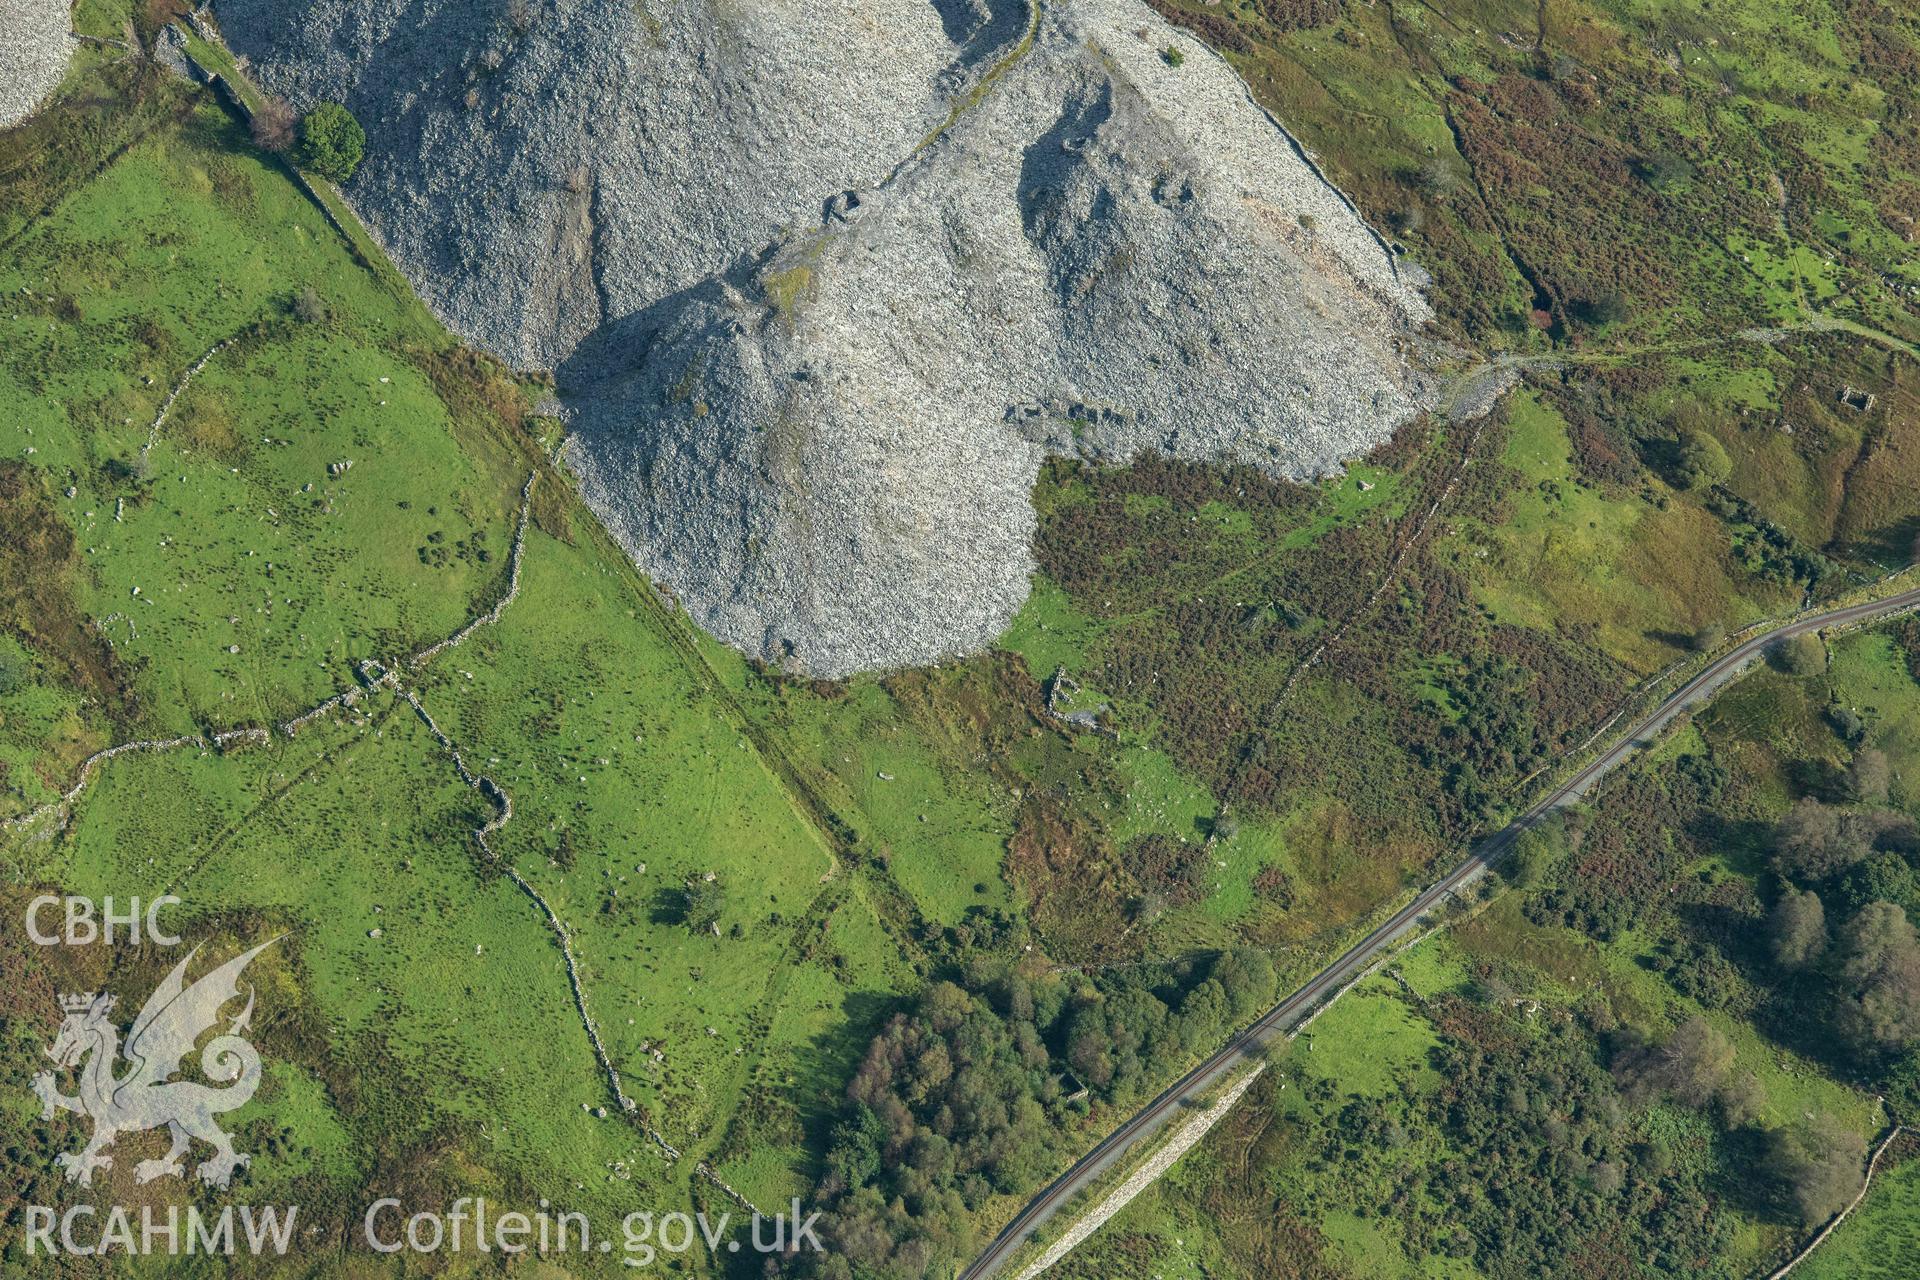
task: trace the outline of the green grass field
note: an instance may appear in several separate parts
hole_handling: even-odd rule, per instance
[[[156,737],[284,719],[347,686],[360,658],[394,659],[455,630],[497,587],[505,568],[521,462],[437,391],[432,378],[449,342],[415,301],[394,296],[349,260],[337,237],[287,179],[244,146],[239,128],[203,99],[178,126],[163,125],[26,231],[0,263],[0,287],[19,310],[0,311],[0,395],[20,409],[0,426],[1,447],[30,464],[33,479],[20,501],[71,531],[57,563],[17,567],[20,575],[51,574],[36,588],[72,619],[63,629],[29,619],[45,645],[32,681],[14,681],[25,715],[0,727],[13,808],[45,801],[86,752],[130,737]],[[50,693],[77,671],[88,694],[54,722]],[[312,286],[332,319],[303,323],[289,312],[295,295]],[[157,432],[152,423],[189,367],[226,342],[177,398]]]
[[[267,1083],[239,1118],[257,1195],[294,1196],[341,1240],[365,1187],[394,1183],[563,1200],[612,1220],[642,1197],[665,1209],[716,1194],[691,1169],[708,1156],[739,1189],[773,1204],[811,1187],[821,1118],[884,1007],[918,980],[824,832],[753,736],[722,675],[739,664],[694,640],[549,472],[536,494],[517,598],[497,622],[406,678],[475,770],[495,778],[515,808],[493,845],[551,905],[573,940],[588,1009],[643,1120],[687,1154],[671,1165],[639,1126],[619,1117],[576,1010],[559,945],[537,906],[482,855],[470,832],[493,813],[405,701],[383,690],[293,736],[216,753],[192,747],[112,760],[73,807],[6,837],[9,878],[90,895],[179,894],[193,935],[217,952],[247,937],[286,936],[256,967],[277,1008],[260,1025]],[[364,268],[313,205],[209,98],[163,83],[135,107],[139,140],[94,172],[79,164],[47,213],[16,227],[0,268],[0,391],[23,411],[0,426],[0,451],[18,462],[0,496],[33,539],[11,545],[0,566],[29,592],[0,642],[0,808],[17,815],[65,790],[84,755],[116,742],[274,724],[350,687],[362,658],[391,664],[457,630],[506,590],[519,490],[541,453],[520,430],[529,390],[456,346],[419,304]],[[7,1052],[25,1057],[51,1036],[52,990],[103,982],[137,1000],[158,956],[126,961],[19,955],[31,993]],[[955,834],[974,817],[955,799],[931,848],[966,851],[965,881],[997,879],[998,844]],[[716,935],[678,922],[684,888],[712,873],[724,894]],[[930,856],[905,881],[932,909],[961,892]],[[69,1195],[39,1174],[73,1133],[67,1125],[35,1137],[30,1185],[46,1196]],[[161,404],[211,354],[153,429]],[[24,1133],[31,1100],[7,1105]]]

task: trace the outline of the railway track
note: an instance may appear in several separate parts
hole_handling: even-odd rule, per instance
[[[1920,608],[1920,588],[1882,599],[1808,615],[1742,641],[1692,677],[1615,739],[1615,743],[1499,831],[1474,844],[1467,857],[1306,983],[1156,1097],[1039,1194],[960,1275],[958,1280],[990,1280],[1025,1242],[1067,1202],[1101,1178],[1190,1101],[1202,1095],[1250,1060],[1266,1042],[1291,1030],[1357,978],[1427,914],[1474,881],[1507,852],[1524,832],[1586,795],[1602,778],[1660,735],[1681,714],[1716,693],[1770,647],[1793,636],[1873,620]]]

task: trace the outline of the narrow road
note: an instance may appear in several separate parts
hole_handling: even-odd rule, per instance
[[[1134,1147],[1154,1133],[1187,1102],[1210,1090],[1259,1052],[1259,1046],[1296,1026],[1322,1002],[1358,977],[1379,955],[1414,928],[1420,918],[1475,880],[1510,848],[1522,833],[1586,795],[1600,779],[1653,741],[1683,712],[1714,695],[1769,647],[1789,637],[1920,608],[1920,588],[1887,598],[1812,615],[1744,641],[1708,666],[1619,736],[1615,744],[1500,831],[1478,842],[1465,860],[1291,995],[1157,1097],[1040,1193],[960,1275],[960,1280],[986,1280],[997,1273],[1009,1257],[1063,1205],[1125,1159]]]

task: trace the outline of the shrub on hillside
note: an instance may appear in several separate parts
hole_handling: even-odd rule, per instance
[[[300,126],[300,164],[333,182],[343,183],[352,177],[364,154],[365,134],[360,124],[346,107],[336,103],[322,103],[302,119]]]
[[[1704,490],[1725,483],[1732,473],[1732,463],[1723,446],[1711,435],[1696,428],[1684,433],[1679,443],[1676,474],[1681,486],[1691,490]]]
[[[1848,798],[1856,802],[1877,805],[1887,803],[1892,779],[1891,764],[1885,752],[1875,749],[1864,749],[1857,752],[1850,763],[1845,785]]]
[[[283,99],[270,96],[252,116],[250,130],[254,144],[262,149],[274,152],[284,152],[292,146],[295,140],[298,117],[292,106]]]
[[[714,930],[726,905],[724,891],[718,880],[709,876],[690,880],[683,891],[682,908],[682,924],[693,933],[703,933]]]
[[[1896,1052],[1920,1043],[1920,940],[1899,905],[1875,901],[1855,914],[1842,932],[1840,977],[1854,997],[1846,1007],[1844,1021],[1852,1039],[1864,1049]]]
[[[1146,893],[1164,898],[1169,905],[1182,905],[1198,900],[1203,894],[1212,857],[1205,845],[1180,840],[1162,833],[1151,833],[1129,842],[1120,849],[1121,860]]]
[[[1803,634],[1790,637],[1778,643],[1773,650],[1778,666],[1789,674],[1802,676],[1820,674],[1826,670],[1826,655],[1825,646],[1817,635]]]
[[[324,300],[310,284],[304,287],[292,298],[291,311],[295,318],[305,324],[322,324],[330,318],[330,311]]]
[[[1611,1069],[1624,1094],[1637,1105],[1665,1096],[1692,1107],[1702,1107],[1716,1098],[1731,1079],[1735,1051],[1725,1036],[1697,1015],[1663,1039],[1628,1045],[1616,1058]]]

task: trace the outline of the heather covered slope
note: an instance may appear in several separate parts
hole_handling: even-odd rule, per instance
[[[644,569],[676,590],[700,623],[744,650],[823,675],[928,662],[982,647],[1003,629],[1028,593],[1033,477],[1048,452],[1121,460],[1141,451],[1248,462],[1289,478],[1325,474],[1385,439],[1430,398],[1402,348],[1428,314],[1414,277],[1257,107],[1229,67],[1132,0],[1081,0],[1047,7],[1031,27],[1024,4],[756,6],[678,5],[655,19],[600,2],[514,9],[489,28],[421,11],[319,5],[303,24],[280,2],[228,0],[221,11],[229,36],[295,97],[343,96],[371,126],[373,156],[351,193],[424,292],[463,333],[524,364],[554,364],[578,431],[574,460],[591,503]]]

